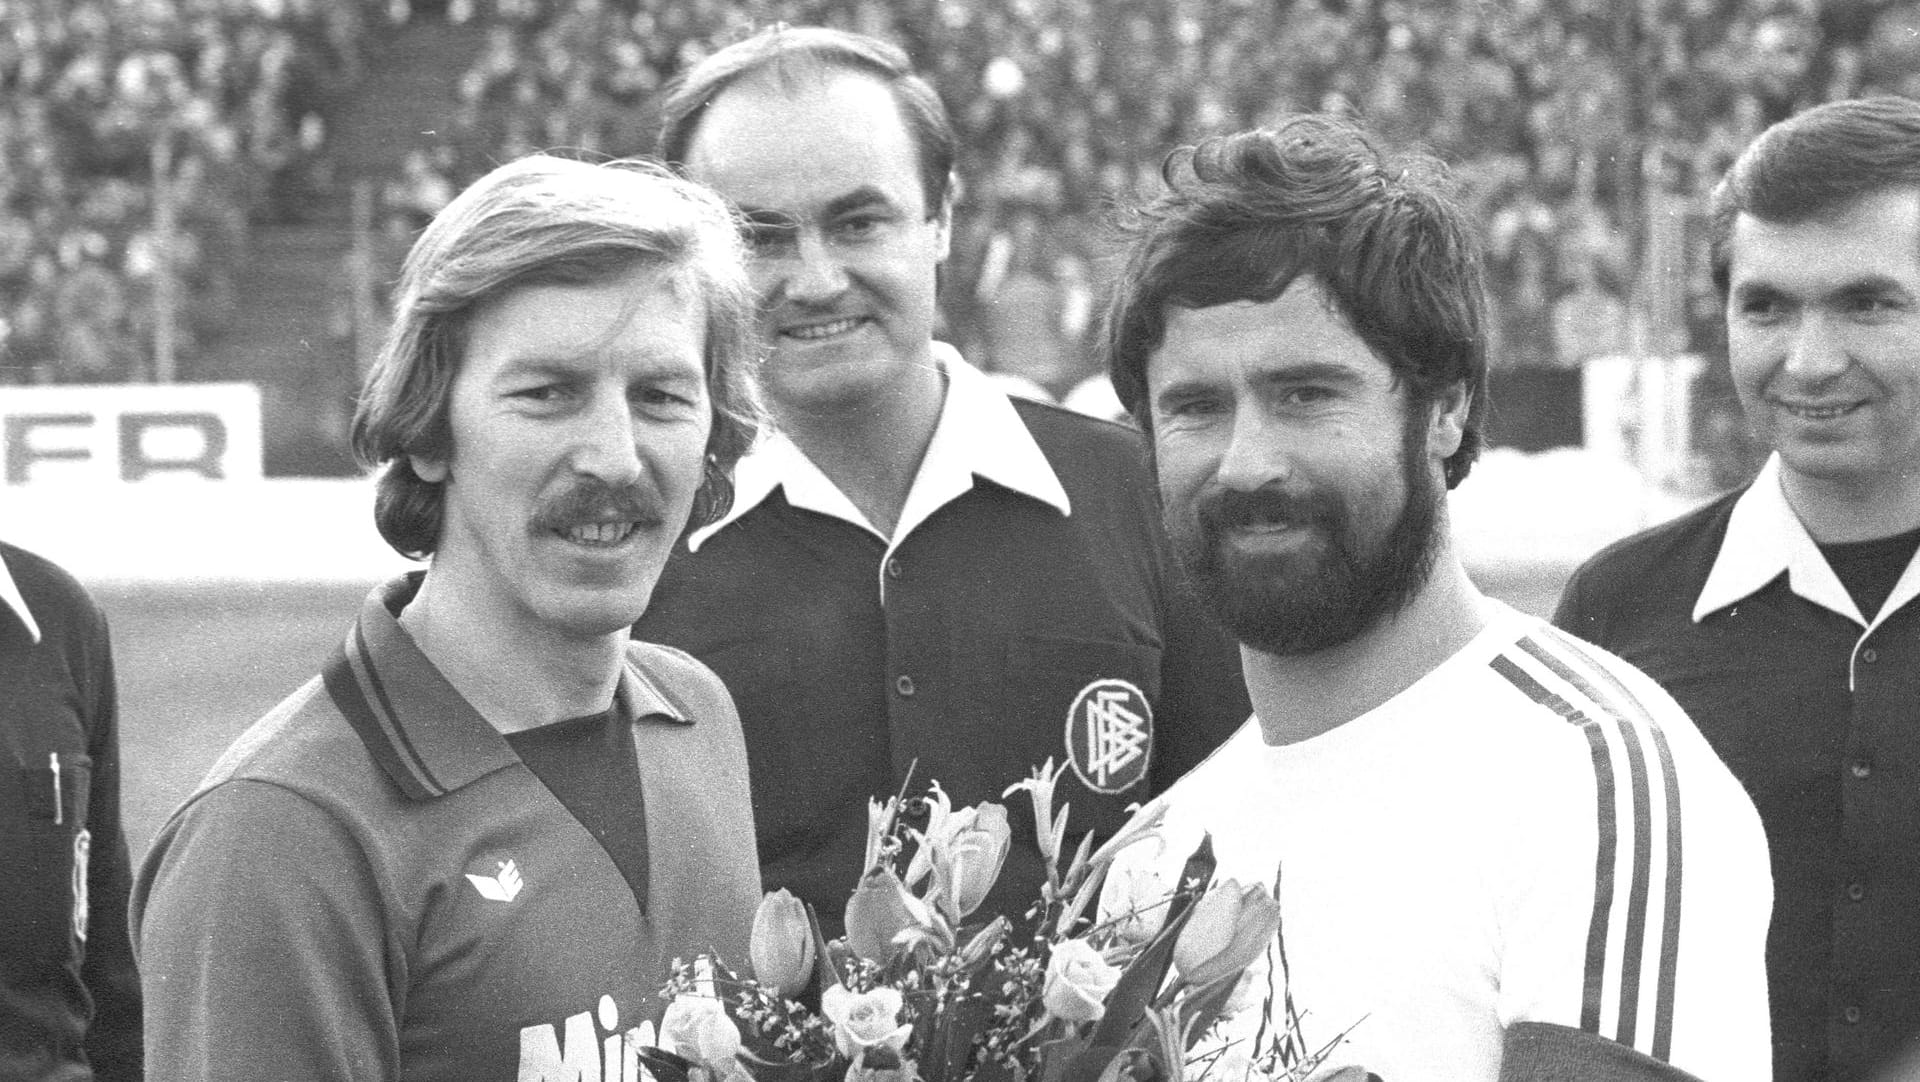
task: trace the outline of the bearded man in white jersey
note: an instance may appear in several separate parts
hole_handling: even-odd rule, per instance
[[[1464,571],[1448,532],[1447,493],[1467,476],[1484,437],[1486,349],[1481,250],[1438,161],[1388,153],[1341,119],[1311,115],[1175,151],[1163,170],[1168,190],[1134,219],[1132,248],[1109,310],[1106,347],[1116,390],[1151,439],[1166,529],[1212,613],[1239,639],[1254,718],[1217,753],[1153,803],[1163,825],[1123,854],[1113,884],[1167,881],[1204,836],[1212,837],[1216,879],[1265,884],[1278,894],[1284,923],[1225,1026],[1230,1064],[1264,1068],[1331,1043],[1327,1065],[1356,1064],[1390,1082],[1567,1077],[1764,1079],[1770,1060],[1763,952],[1771,887],[1764,841],[1752,804],[1673,700],[1630,665],[1481,594]]]

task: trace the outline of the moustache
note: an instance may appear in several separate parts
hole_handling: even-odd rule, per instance
[[[1294,494],[1275,488],[1264,488],[1256,490],[1220,489],[1200,498],[1196,508],[1198,520],[1204,526],[1214,529],[1259,526],[1312,526],[1338,521],[1340,510],[1337,498],[1331,492],[1316,490]]]
[[[534,520],[536,526],[544,530],[563,531],[576,527],[611,521],[632,521],[644,528],[657,528],[665,522],[664,511],[656,497],[638,485],[612,485],[592,478],[578,482],[542,501],[535,511]]]

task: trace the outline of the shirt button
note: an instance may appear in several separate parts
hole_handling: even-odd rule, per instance
[[[1865,890],[1864,885],[1859,882],[1848,883],[1846,890],[1846,894],[1849,899],[1856,902],[1860,901],[1864,898]]]
[[[1852,1025],[1860,1023],[1861,1017],[1861,1010],[1856,1006],[1846,1006],[1842,1012],[1842,1017],[1845,1023]]]
[[[903,568],[898,558],[890,558],[886,564],[886,573],[889,578],[898,579],[902,577],[903,572]]]
[[[1871,772],[1871,764],[1863,760],[1858,760],[1850,764],[1849,769],[1852,776],[1857,779],[1864,779],[1870,776]]]
[[[896,681],[896,691],[902,697],[912,697],[915,693],[915,684],[911,677],[906,675],[900,675]]]
[[[1861,660],[1866,663],[1870,664],[1876,662],[1878,657],[1877,650],[1869,648],[1861,652]]]

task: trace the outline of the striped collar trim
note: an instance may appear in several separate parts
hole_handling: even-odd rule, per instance
[[[324,687],[384,773],[411,799],[424,800],[443,796],[520,761],[506,740],[445,678],[401,627],[394,615],[416,592],[422,573],[416,572],[384,584],[369,595],[356,622],[323,671]],[[630,651],[616,690],[615,706],[626,718],[658,718],[674,724],[692,724],[689,712],[635,665]]]

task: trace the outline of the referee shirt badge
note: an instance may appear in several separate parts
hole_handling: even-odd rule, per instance
[[[1082,783],[1098,793],[1118,794],[1146,778],[1153,741],[1153,710],[1145,694],[1136,685],[1121,679],[1100,679],[1089,684],[1079,692],[1068,712],[1065,730],[1066,754]]]

